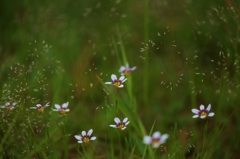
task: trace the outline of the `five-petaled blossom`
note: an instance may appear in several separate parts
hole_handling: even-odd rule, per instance
[[[114,120],[115,121],[117,125],[109,125],[109,126],[114,128],[118,128],[122,130],[126,129],[126,127],[130,122],[130,120],[129,122],[127,117],[125,118],[123,118],[125,119],[121,122],[119,118],[115,117]]]
[[[120,71],[122,75],[124,75],[129,76],[132,70],[133,71],[138,67],[135,66],[131,68],[130,68],[128,63],[127,62],[126,66],[121,66],[119,70],[119,73]]]
[[[194,117],[192,118],[198,118],[199,117],[203,119],[207,117],[207,116],[211,117],[215,115],[215,113],[211,112],[210,113],[211,105],[210,103],[207,108],[206,107],[206,111],[204,105],[201,104],[200,106],[200,110],[196,109],[192,109],[192,112],[197,115],[192,116]]]
[[[17,103],[18,102],[13,102],[12,104],[9,102],[8,102],[4,105],[6,106],[0,106],[0,108],[6,108],[10,111],[12,111]]]
[[[121,88],[125,86],[123,84],[127,79],[123,76],[122,76],[118,79],[117,80],[117,76],[114,74],[111,75],[112,82],[105,82],[105,84],[109,84],[113,85],[117,88]]]
[[[65,102],[67,103],[64,103],[60,106],[59,104],[55,104],[55,108],[57,108],[52,110],[54,111],[58,111],[62,114],[64,115],[65,113],[70,111],[70,109],[67,109],[69,102]]]
[[[30,107],[30,109],[37,109],[40,113],[44,113],[44,109],[49,106],[49,103],[51,102],[49,102],[43,106],[41,104],[37,104],[36,107]]]
[[[91,136],[93,132],[93,131],[94,130],[90,129],[87,134],[86,131],[82,131],[81,135],[77,135],[73,136],[78,140],[78,143],[87,143],[91,140],[96,140],[96,137],[95,136],[91,137]]]
[[[165,143],[165,142],[169,136],[170,135],[166,134],[160,135],[162,134],[158,131],[156,132],[154,132],[151,138],[151,136],[145,136],[143,139],[143,143],[149,145],[150,145],[154,148],[158,148],[161,144]]]

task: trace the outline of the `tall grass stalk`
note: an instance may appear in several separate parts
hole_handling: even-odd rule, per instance
[[[149,82],[148,84],[149,78],[148,80],[149,76],[149,58],[148,60],[149,54],[147,49],[145,52],[144,72],[143,77],[143,87],[144,85],[143,89],[144,105],[147,105],[148,103],[148,99],[149,91],[148,93],[149,89],[148,86]],[[144,0],[144,42],[147,43],[149,39],[149,2],[148,0]]]

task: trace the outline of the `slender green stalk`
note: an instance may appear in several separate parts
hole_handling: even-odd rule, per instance
[[[204,155],[205,145],[206,139],[208,126],[208,122],[207,122],[204,128],[203,141],[202,150],[201,154],[201,158],[204,158],[204,156],[203,153]]]
[[[42,114],[43,117],[45,122],[46,128],[46,132],[48,140],[49,138],[49,133],[47,125],[47,121],[44,114]]]
[[[148,83],[149,73],[148,75],[149,69],[148,56],[148,52],[146,49],[145,53],[145,57],[146,59],[144,63],[144,69],[143,86],[144,86],[143,90],[144,104],[147,105],[148,103],[148,94],[149,96],[148,89]],[[148,0],[145,0],[144,2],[145,8],[144,13],[145,11],[144,16],[144,39],[145,43],[147,43],[149,39],[149,34],[148,36],[149,28],[149,4]]]

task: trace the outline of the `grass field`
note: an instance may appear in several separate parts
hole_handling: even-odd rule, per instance
[[[61,1],[51,1],[44,0],[37,2],[27,0],[14,2],[3,0],[0,4],[0,99],[0,158],[7,159],[29,158],[34,159],[73,159],[78,158],[115,159],[183,159],[239,159],[240,109],[240,17],[240,2],[231,0],[195,1],[188,0],[178,1],[159,0],[126,1],[116,0],[98,1],[94,0],[84,1],[65,0]],[[121,66],[126,67],[127,63],[132,70],[126,70],[122,67],[123,73],[119,72]],[[206,109],[210,104],[212,109]],[[203,110],[201,105],[206,106]]]

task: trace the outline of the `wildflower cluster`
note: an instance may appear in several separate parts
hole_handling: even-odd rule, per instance
[[[11,105],[11,102],[7,102],[4,106],[0,106],[0,108],[5,108],[10,111],[12,111],[15,107],[17,104],[17,102],[13,102]]]
[[[137,67],[135,66],[131,68],[129,66],[127,62],[126,66],[121,66],[119,70],[121,74],[120,78],[119,78],[114,74],[111,75],[112,82],[105,82],[105,84],[113,85],[117,88],[123,88],[124,86],[124,82],[127,81],[127,77],[126,79],[125,76],[129,76]],[[147,145],[151,145],[153,148],[157,148],[162,144],[164,144],[169,137],[169,135],[167,134],[161,134],[160,131],[157,131],[152,134],[152,136],[148,136],[148,135],[144,136],[142,142]],[[203,119],[207,117],[211,117],[215,115],[212,111],[210,113],[211,105],[210,103],[206,109],[205,109],[204,105],[200,105],[200,109],[192,109],[192,111],[195,115],[194,114],[193,118],[199,118]],[[97,137],[96,136],[92,136],[93,132],[93,129],[91,129],[86,132],[87,131],[83,131],[78,135],[74,135],[74,136],[78,143],[82,144],[83,143],[89,143],[89,142],[97,139]],[[110,124],[109,126],[113,128],[119,129],[122,131],[126,129],[130,122],[126,116],[121,122],[120,118],[116,117],[115,116],[114,120],[116,124]],[[61,105],[57,104],[54,104],[54,109],[51,110],[54,111],[58,112],[62,115],[67,115],[65,114],[71,110],[67,107],[69,106],[69,102],[66,102]],[[44,105],[38,104],[37,103],[35,107],[30,107],[30,109],[34,109],[40,112],[40,113],[44,113],[45,109],[50,106],[50,102],[48,102]],[[10,111],[12,111],[18,103],[19,102],[8,102],[4,105],[0,107],[1,108],[5,108]]]

